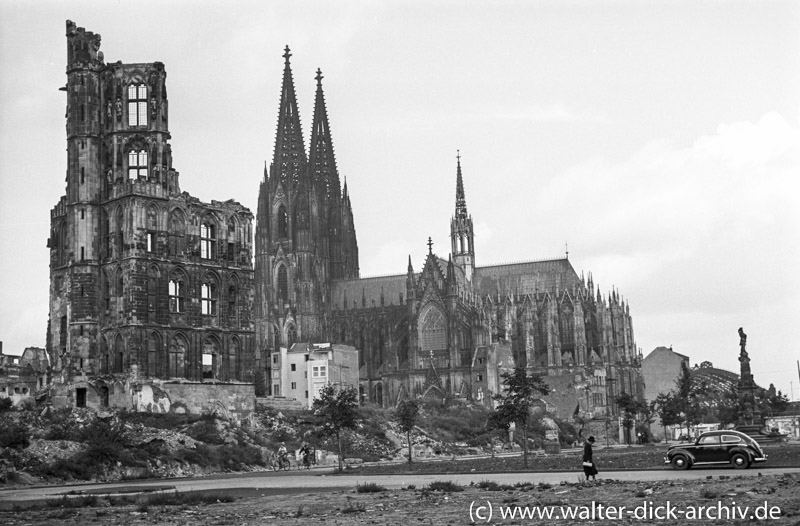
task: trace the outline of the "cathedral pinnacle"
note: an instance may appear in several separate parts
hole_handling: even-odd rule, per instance
[[[431,236],[430,238],[429,236],[428,243],[427,242],[429,249],[429,254],[432,254],[432,246],[433,244]]]
[[[467,218],[467,210],[465,197],[463,183],[460,161],[460,150],[457,150],[457,179],[456,202],[456,218]]]
[[[286,45],[284,54],[283,55],[285,62],[286,65],[289,65],[289,58],[292,56],[290,52],[290,48]]]

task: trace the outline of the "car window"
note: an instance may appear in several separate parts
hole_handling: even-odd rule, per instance
[[[719,436],[717,435],[710,435],[706,436],[702,436],[698,441],[698,444],[701,445],[719,444]]]
[[[722,438],[722,442],[725,443],[738,443],[742,441],[741,437],[730,435],[723,435]]]

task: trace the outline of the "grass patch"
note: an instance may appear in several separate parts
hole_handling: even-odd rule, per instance
[[[145,503],[150,506],[171,506],[194,505],[207,505],[219,503],[228,503],[233,502],[237,499],[229,494],[211,493],[159,493],[140,498],[139,503]]]
[[[374,493],[387,491],[388,489],[376,483],[372,482],[370,483],[366,483],[362,485],[358,484],[357,483],[356,490],[357,493]]]
[[[426,489],[430,491],[454,492],[458,492],[465,491],[463,487],[451,481],[434,481],[429,484]]]
[[[490,491],[499,491],[500,485],[493,481],[483,480],[474,485],[478,488]]]

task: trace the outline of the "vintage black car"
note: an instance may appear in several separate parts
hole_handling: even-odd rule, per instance
[[[741,432],[730,430],[718,430],[701,434],[694,443],[679,444],[669,447],[665,459],[665,464],[671,464],[674,468],[684,470],[693,466],[707,465],[730,464],[734,467],[740,469],[748,468],[752,463],[765,462],[768,458],[758,443],[751,437]]]

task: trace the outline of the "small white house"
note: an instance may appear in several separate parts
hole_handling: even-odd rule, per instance
[[[282,348],[271,355],[272,371],[272,396],[296,400],[306,407],[310,408],[324,386],[330,384],[343,388],[352,387],[357,389],[359,383],[358,350],[351,346],[325,343],[321,344],[300,343],[293,345],[290,349]]]

